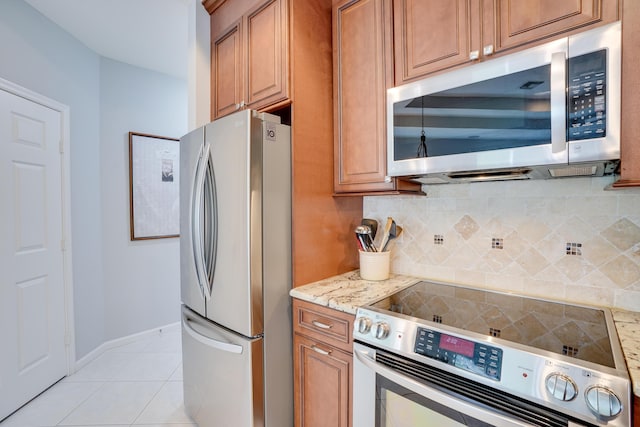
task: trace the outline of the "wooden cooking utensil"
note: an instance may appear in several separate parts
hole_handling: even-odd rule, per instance
[[[381,248],[381,252],[383,249],[386,245],[388,241],[391,229],[394,223],[394,221],[392,217],[388,217],[384,229],[383,236],[381,242],[379,246]]]

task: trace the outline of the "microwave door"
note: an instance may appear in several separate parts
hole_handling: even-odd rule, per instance
[[[388,158],[390,173],[395,176],[402,175],[444,173],[567,163],[565,124],[565,66],[567,43],[566,39],[507,56],[494,59],[388,90],[389,154]],[[421,137],[424,131],[426,150],[422,148]]]

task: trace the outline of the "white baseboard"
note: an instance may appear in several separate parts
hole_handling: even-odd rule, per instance
[[[75,362],[74,369],[70,374],[74,373],[107,351],[117,347],[131,343],[143,338],[150,337],[158,333],[179,332],[180,330],[180,321],[163,326],[154,328],[130,335],[105,342],[83,357]]]

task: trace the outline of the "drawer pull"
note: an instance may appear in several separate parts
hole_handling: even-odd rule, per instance
[[[313,320],[311,323],[315,326],[322,329],[331,329],[332,327],[332,325],[330,325],[320,322],[316,320]]]
[[[330,355],[331,351],[329,350],[324,350],[320,348],[315,345],[313,345],[312,344],[311,349],[320,354],[325,355]]]

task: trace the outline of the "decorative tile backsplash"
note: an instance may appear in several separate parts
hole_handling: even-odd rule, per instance
[[[405,230],[392,244],[392,271],[396,273],[576,302],[640,311],[640,189],[603,190],[614,181],[613,177],[598,178],[573,178],[539,181],[512,181],[424,186],[427,196],[373,196],[364,198],[364,215],[384,223],[389,215]]]

